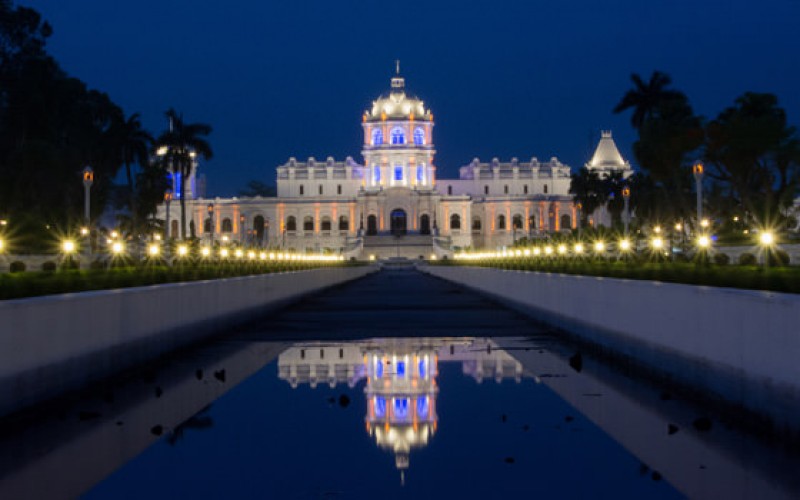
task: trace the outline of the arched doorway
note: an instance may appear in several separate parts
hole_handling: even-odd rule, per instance
[[[423,214],[420,218],[420,225],[419,223],[420,230],[420,234],[426,235],[430,234],[431,230],[430,225],[430,218],[428,214]]]
[[[391,212],[390,217],[391,221],[390,226],[392,234],[398,235],[402,235],[406,234],[407,230],[407,216],[405,211],[401,209],[396,209]]]
[[[253,226],[254,234],[256,242],[259,246],[263,244],[264,240],[265,232],[265,220],[263,216],[257,215],[253,220]]]
[[[367,235],[376,235],[377,233],[377,217],[374,215],[369,215],[367,219]]]

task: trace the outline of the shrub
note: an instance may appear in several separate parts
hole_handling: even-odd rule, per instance
[[[756,256],[749,252],[745,252],[740,255],[738,261],[739,265],[746,266],[752,266],[757,264],[757,260]]]
[[[26,269],[26,265],[24,262],[20,261],[13,261],[12,263],[11,261],[9,268],[10,272],[14,273],[19,272],[24,272]]]
[[[713,259],[716,265],[725,266],[730,263],[730,258],[727,254],[719,252],[715,254],[714,255]]]
[[[41,267],[43,271],[48,272],[52,272],[56,271],[57,267],[56,263],[52,261],[47,261],[43,263]]]
[[[100,260],[94,260],[96,261],[92,261],[89,265],[89,269],[92,270],[102,270],[106,269],[106,263]]]
[[[780,249],[774,249],[769,251],[768,258],[770,266],[785,266],[789,265],[790,261],[790,257],[788,253],[784,250]]]
[[[61,265],[61,269],[68,270],[80,269],[80,265],[79,261],[70,257],[64,260]]]

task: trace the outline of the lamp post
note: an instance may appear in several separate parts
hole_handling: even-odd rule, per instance
[[[696,184],[696,209],[697,225],[701,224],[703,215],[702,202],[702,180],[704,173],[704,166],[702,162],[698,161],[693,164],[692,170]]]
[[[625,186],[622,190],[622,194],[624,203],[624,233],[627,237],[629,230],[630,216],[630,212],[629,201],[631,192],[629,187]]]
[[[240,225],[239,229],[240,237],[240,245],[244,245],[245,241],[245,235],[246,233],[244,227],[246,219],[245,214],[241,214],[239,219]]]
[[[575,206],[576,206],[576,215],[577,219],[576,224],[578,231],[578,236],[579,240],[581,238],[582,222],[582,203],[578,202]]]
[[[171,236],[170,231],[170,203],[172,199],[173,195],[172,189],[165,189],[164,199],[166,207],[166,212],[165,235],[165,240],[169,240],[170,236]]]
[[[210,242],[210,246],[213,247],[214,239],[214,221],[213,216],[214,208],[213,204],[207,204],[207,210],[209,219],[210,227],[209,232]]]
[[[94,174],[91,167],[88,166],[84,168],[82,173],[85,197],[84,204],[84,222],[88,227],[90,220],[90,189],[93,183]]]

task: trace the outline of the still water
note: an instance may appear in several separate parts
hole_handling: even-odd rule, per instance
[[[506,497],[579,498],[797,498],[799,454],[780,442],[764,440],[730,425],[722,414],[615,367],[553,337],[510,311],[440,282],[417,282],[417,276],[400,274],[374,278],[297,306],[262,324],[136,370],[0,430],[0,498],[340,498],[502,498]],[[392,277],[394,297],[385,303],[372,292]],[[364,335],[369,329],[413,332],[405,337]],[[339,305],[355,300],[360,310],[340,314]],[[377,329],[374,322],[381,313],[397,319]],[[436,307],[423,308],[426,293],[441,298]],[[476,335],[491,330],[517,333],[512,336]],[[446,313],[451,319],[445,324],[431,316]],[[319,335],[301,338],[296,330]]]

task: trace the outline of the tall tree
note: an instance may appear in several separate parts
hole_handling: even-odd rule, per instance
[[[181,210],[181,238],[186,239],[186,215],[185,204],[186,180],[190,177],[196,156],[210,159],[213,155],[209,142],[204,138],[212,132],[211,126],[203,123],[185,123],[182,116],[173,109],[169,109],[166,113],[169,123],[169,129],[161,134],[156,141],[157,150],[161,150],[163,154],[159,156],[169,172],[178,176],[179,197]]]
[[[634,85],[633,89],[629,89],[614,109],[614,113],[620,113],[629,109],[633,109],[631,120],[633,127],[639,130],[647,120],[653,118],[662,103],[683,96],[681,92],[667,88],[671,83],[671,77],[659,71],[654,71],[646,83],[639,74],[633,73],[630,78]]]
[[[585,226],[588,218],[594,211],[604,205],[608,200],[608,193],[603,181],[596,171],[583,167],[576,173],[572,173],[569,193],[574,195],[575,201],[581,204],[581,225]]]
[[[115,157],[116,162],[125,166],[127,185],[127,196],[131,220],[131,225],[136,231],[139,220],[139,214],[137,206],[137,186],[135,174],[132,170],[133,164],[143,168],[149,163],[149,148],[153,141],[152,136],[142,128],[139,114],[135,113],[126,119],[121,115],[114,119],[106,134],[107,140],[113,149],[112,153]]]
[[[708,124],[705,156],[710,177],[720,183],[737,205],[755,219],[758,224],[770,225],[779,221],[798,193],[800,181],[800,139],[795,128],[788,125],[785,111],[778,104],[777,97],[772,94],[747,92],[735,100],[735,104],[721,112],[717,118]]]

